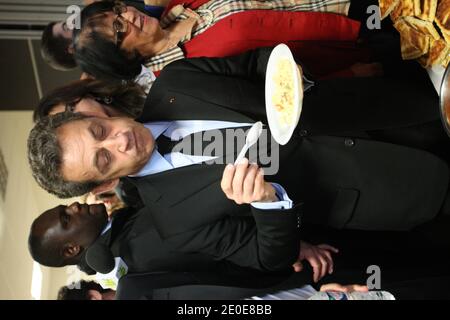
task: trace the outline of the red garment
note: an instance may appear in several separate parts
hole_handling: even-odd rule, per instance
[[[363,62],[368,60],[368,50],[357,47],[356,42],[358,36],[360,23],[344,16],[330,13],[310,12],[298,12],[267,10],[249,10],[231,15],[219,21],[201,34],[194,37],[183,45],[183,49],[187,58],[200,57],[221,57],[238,54],[251,49],[274,46],[280,43],[286,43],[292,51],[296,59],[304,64],[313,75],[319,78],[334,76],[352,76],[348,71],[341,72],[357,61]],[[163,15],[175,5],[184,3],[185,7],[194,9],[210,0],[196,0],[188,1],[174,0],[169,5]]]

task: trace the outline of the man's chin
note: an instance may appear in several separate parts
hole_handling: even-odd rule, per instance
[[[151,153],[147,156],[143,156],[141,160],[135,165],[134,170],[131,171],[133,172],[128,174],[128,175],[133,176],[133,175],[137,175],[145,166],[150,160],[151,158]]]

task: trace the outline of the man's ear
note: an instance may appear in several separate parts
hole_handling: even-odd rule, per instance
[[[72,258],[77,256],[81,251],[81,246],[69,243],[65,245],[63,249],[63,254],[65,258]]]
[[[70,44],[67,48],[67,52],[72,55],[73,55],[75,50],[74,49],[74,48],[73,44]]]
[[[113,189],[118,185],[119,181],[119,179],[115,179],[107,181],[104,182],[100,185],[94,188],[91,192],[96,195],[109,191]]]

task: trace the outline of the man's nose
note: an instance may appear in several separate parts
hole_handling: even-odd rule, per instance
[[[119,132],[112,136],[108,139],[104,140],[105,146],[108,150],[117,150],[117,151],[122,153],[127,151],[129,142],[129,136],[127,133],[123,132]]]

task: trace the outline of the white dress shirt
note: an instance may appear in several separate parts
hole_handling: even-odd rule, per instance
[[[179,140],[191,134],[198,132],[216,129],[232,128],[252,125],[252,123],[241,123],[221,121],[185,120],[180,121],[164,122],[151,122],[143,125],[150,130],[155,140],[162,134],[174,140]],[[152,154],[150,159],[147,163],[138,173],[132,176],[140,177],[158,173],[177,168],[190,165],[197,164],[214,159],[217,157],[188,155],[178,152],[174,152],[163,156],[155,149]],[[280,201],[267,203],[265,202],[255,202],[250,204],[256,208],[269,210],[272,209],[289,209],[293,207],[293,202],[288,196],[285,190],[278,184],[272,183],[277,196]]]

